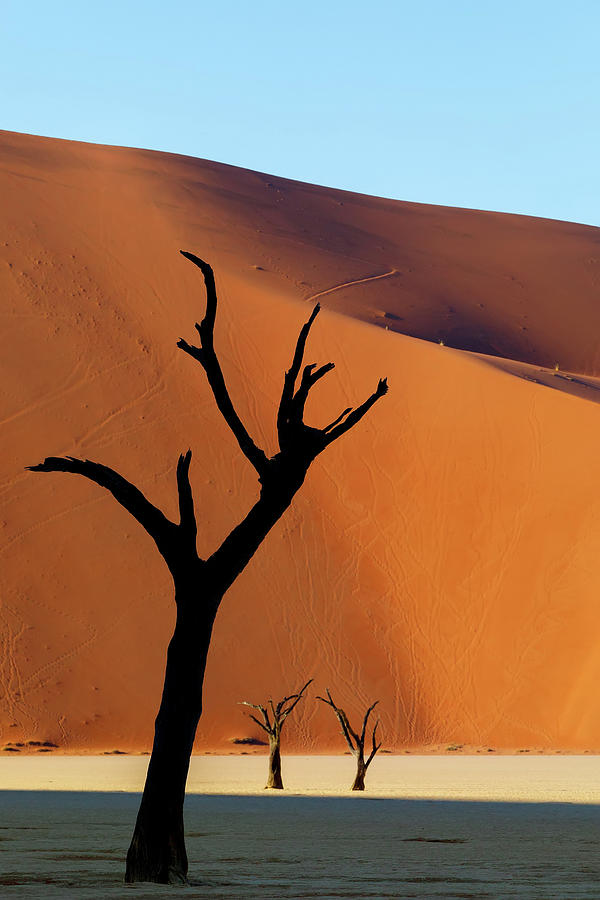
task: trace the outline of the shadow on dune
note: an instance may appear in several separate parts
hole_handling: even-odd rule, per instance
[[[600,378],[576,373],[572,373],[555,370],[554,367],[546,368],[522,362],[515,359],[503,359],[499,357],[481,354],[480,357],[481,361],[492,367],[516,376],[532,383],[565,393],[591,402],[600,403]]]

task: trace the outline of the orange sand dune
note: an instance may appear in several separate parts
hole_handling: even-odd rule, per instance
[[[392,389],[361,424],[318,459],[297,499],[230,592],[219,614],[209,663],[198,748],[225,748],[233,737],[261,737],[237,702],[287,694],[311,676],[354,712],[379,697],[384,739],[388,747],[453,742],[504,747],[600,747],[598,605],[600,582],[600,424],[597,339],[600,329],[600,231],[590,227],[515,216],[406,204],[335,191],[189,158],[1,133],[0,150],[4,227],[0,242],[2,313],[2,570],[1,740],[50,740],[67,749],[148,749],[173,615],[170,579],[150,539],[102,489],[70,475],[33,475],[22,468],[49,455],[82,455],[116,467],[174,519],[176,513],[175,462],[180,451],[193,447],[192,478],[199,520],[199,552],[209,554],[257,496],[256,478],[218,414],[201,369],[174,345],[180,335],[191,339],[204,302],[198,272],[177,254],[186,247],[213,262],[220,294],[216,341],[232,396],[257,442],[274,452],[276,403],[299,328],[318,294],[324,308],[312,332],[307,361],[336,361],[337,368],[320,385],[309,412],[317,425],[365,398],[385,374]],[[287,749],[318,751],[341,749],[336,722],[310,698],[288,724]],[[491,359],[465,350],[490,352],[510,359]]]

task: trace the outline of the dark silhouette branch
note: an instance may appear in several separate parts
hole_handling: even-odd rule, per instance
[[[269,757],[268,778],[266,788],[283,789],[283,784],[281,772],[281,754],[280,750],[281,732],[285,721],[296,706],[313,680],[309,679],[303,687],[296,693],[285,697],[276,704],[269,697],[268,704],[271,711],[272,721],[270,720],[266,706],[245,701],[240,704],[260,711],[263,717],[263,722],[249,712],[249,717],[269,735],[270,752]]]
[[[277,715],[281,718],[281,725],[285,721],[290,714],[301,699],[305,691],[312,682],[314,680],[310,678],[297,694],[290,695],[278,703],[276,711]],[[289,701],[293,701],[288,708],[284,708]]]
[[[388,392],[387,379],[381,379],[375,392],[357,409],[348,408],[330,424],[321,430],[306,425],[303,420],[305,406],[310,390],[322,377],[334,368],[334,363],[327,363],[318,368],[313,363],[305,366],[298,389],[294,391],[302,362],[307,338],[311,327],[320,309],[320,305],[316,304],[308,320],[302,328],[297,343],[291,367],[285,374],[284,384],[277,417],[277,426],[281,455],[291,451],[305,455],[308,460],[307,466],[327,446],[359,422],[377,400]]]
[[[259,721],[252,713],[248,715],[264,730],[269,734],[273,734],[273,727],[269,719],[268,713],[265,707],[259,704],[253,704],[246,701],[241,701],[239,705],[244,705],[258,710],[263,714],[264,724]]]
[[[361,741],[364,745],[367,724],[369,716],[379,701],[375,701],[367,710],[364,717],[362,730],[361,735]]]
[[[257,724],[266,732],[269,733],[269,729],[262,723],[252,714],[249,714],[250,718]]]
[[[107,489],[113,496],[144,528],[153,539],[164,558],[170,557],[170,548],[179,527],[172,522],[156,507],[149,501],[139,489],[110,467],[92,461],[69,457],[47,457],[42,463],[25,468],[35,472],[65,472],[81,475]]]
[[[192,454],[191,449],[184,454],[180,455],[177,466],[177,479],[179,503],[180,521],[179,526],[185,533],[189,540],[193,540],[195,546],[197,531],[197,525],[194,507],[194,503],[192,491],[189,479],[189,470]]]
[[[262,477],[266,469],[267,458],[264,452],[253,441],[234,408],[228,393],[222,371],[214,347],[214,329],[217,305],[217,296],[213,271],[210,265],[195,255],[186,251],[179,252],[200,269],[204,278],[207,302],[205,315],[201,323],[195,326],[200,338],[200,347],[191,345],[181,338],[176,345],[197,360],[204,368],[218,408],[232,431],[243,453]]]
[[[329,689],[326,689],[327,699],[317,696],[317,699],[330,706],[334,711],[340,724],[342,732],[346,742],[353,754],[356,754],[359,746],[359,737],[352,729],[346,714],[344,710],[336,705],[332,699]]]
[[[217,295],[213,271],[209,264],[190,252],[180,251],[183,256],[199,268],[203,274],[206,291],[206,313],[201,323],[196,328],[200,337],[200,347],[191,345],[183,339],[178,340],[178,346],[199,362],[203,366],[218,407],[237,440],[242,451],[255,468],[263,486],[279,478],[282,469],[289,474],[294,470],[295,490],[300,486],[308,468],[315,457],[331,443],[359,422],[377,400],[387,392],[387,379],[380,380],[376,391],[357,409],[348,408],[323,430],[306,425],[303,420],[305,407],[310,389],[335,366],[331,361],[317,368],[315,364],[305,365],[296,391],[296,383],[300,374],[309,332],[321,306],[317,303],[299,333],[290,369],[286,372],[277,417],[277,427],[280,452],[270,459],[255,443],[236,412],[228,393],[221,368],[214,347],[214,329],[217,306]],[[235,531],[230,536],[234,547],[238,536]],[[253,528],[255,524],[251,510],[250,519]]]
[[[327,363],[314,372],[312,370],[316,368],[316,364],[312,364],[305,366],[299,387],[290,404],[289,410],[288,423],[301,424],[303,420],[305,406],[309,392],[316,382],[335,367],[335,363]]]
[[[377,390],[360,406],[357,409],[344,411],[340,417],[340,420],[348,413],[346,420],[338,424],[334,423],[325,429],[326,436],[326,446],[330,444],[360,421],[377,400],[388,392],[387,378],[379,380]]]
[[[356,791],[365,789],[365,775],[375,755],[383,744],[377,743],[376,736],[379,720],[376,721],[372,734],[372,750],[365,761],[365,744],[368,721],[371,713],[379,701],[375,701],[367,710],[364,716],[360,737],[352,728],[344,710],[336,705],[331,696],[329,689],[327,689],[327,699],[319,696],[316,698],[333,709],[340,724],[346,742],[357,761],[357,771],[351,790]]]
[[[312,683],[313,679],[309,679],[299,692],[285,697],[275,705],[270,697],[268,703],[271,709],[273,721],[271,723],[266,707],[261,704],[254,704],[247,701],[241,701],[240,704],[260,711],[264,719],[264,724],[259,721],[255,716],[249,713],[249,716],[266,731],[270,734],[275,734],[276,730],[281,728],[285,721],[302,697],[308,686]],[[286,706],[289,702],[290,704],[286,709]]]
[[[285,373],[283,389],[278,412],[277,425],[280,447],[283,451],[286,440],[286,427],[289,423],[294,395],[295,383],[299,373],[304,353],[307,338],[311,327],[320,310],[320,305],[317,302],[308,320],[302,328],[299,335],[290,369]]]
[[[382,743],[377,744],[376,739],[376,732],[379,725],[379,720],[377,720],[374,727],[372,735],[372,749],[370,754],[365,764],[365,768],[368,768],[371,762],[375,755],[382,745]]]
[[[322,429],[323,433],[326,434],[338,424],[347,415],[352,411],[352,407],[345,409],[334,421],[327,426]]]

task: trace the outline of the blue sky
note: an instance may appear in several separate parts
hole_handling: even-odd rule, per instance
[[[310,182],[404,200],[514,212],[600,225],[600,0],[520,0],[356,2],[293,2],[214,2],[111,0],[95,3],[3,0],[0,28],[2,38],[0,128],[102,143],[166,150],[206,158]]]

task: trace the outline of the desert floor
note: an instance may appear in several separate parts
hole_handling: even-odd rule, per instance
[[[190,775],[186,819],[191,885],[182,889],[143,885],[127,887],[122,883],[123,861],[138,803],[147,757],[25,757],[0,760],[1,809],[1,896],[8,898],[115,898],[119,897],[262,898],[536,898],[543,900],[600,897],[600,756],[417,757],[383,756],[373,762],[365,795],[353,795],[345,789],[351,781],[353,762],[349,757],[288,757],[284,759],[285,793],[262,791],[267,760],[262,756],[195,756]]]

